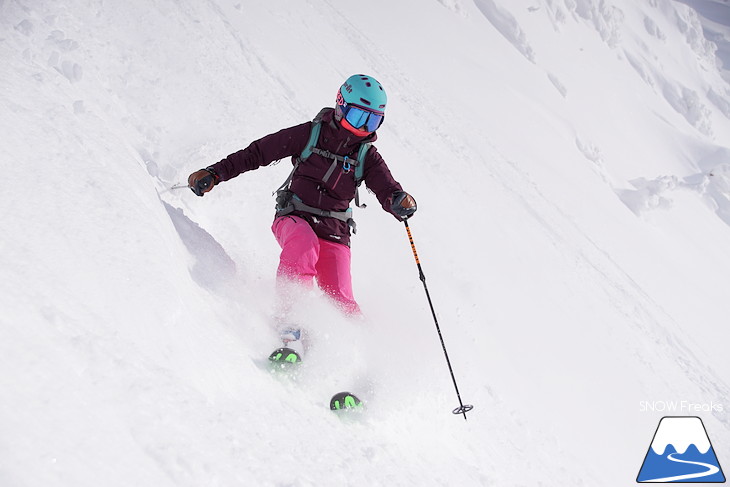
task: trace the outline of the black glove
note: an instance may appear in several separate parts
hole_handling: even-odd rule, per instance
[[[205,193],[210,191],[219,181],[220,177],[209,167],[209,168],[199,170],[191,174],[188,179],[188,187],[197,195],[202,197]]]
[[[415,199],[407,193],[402,191],[398,191],[393,194],[392,199],[391,211],[401,222],[411,217],[417,211],[417,205]]]

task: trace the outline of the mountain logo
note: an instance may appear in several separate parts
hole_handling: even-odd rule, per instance
[[[703,423],[699,417],[678,417],[669,416],[661,418],[636,480],[640,483],[657,483],[682,482],[705,483],[724,483],[726,479],[715,453]]]

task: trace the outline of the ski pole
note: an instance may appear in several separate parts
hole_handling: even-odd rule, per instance
[[[423,284],[426,295],[442,347],[457,396],[460,405],[451,412],[456,415],[461,414],[467,419],[466,412],[473,410],[473,405],[463,404],[450,360],[447,351],[443,337],[434,308],[426,282],[426,278],[423,272],[408,222],[406,218],[404,222],[412,250],[419,272],[419,278]]]

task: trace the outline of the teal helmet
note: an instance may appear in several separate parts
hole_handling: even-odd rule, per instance
[[[387,103],[387,95],[381,84],[373,77],[361,74],[357,74],[349,77],[342,85],[338,91],[335,110],[336,117],[344,127],[357,135],[366,135],[373,132],[382,124]]]

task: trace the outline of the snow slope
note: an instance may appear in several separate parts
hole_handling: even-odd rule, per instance
[[[338,2],[130,0],[126,2],[0,0],[0,163],[7,179],[2,194],[0,254],[0,486],[464,485],[618,485],[633,483],[662,411],[642,412],[640,401],[685,401],[701,408],[673,413],[701,415],[721,464],[730,456],[727,276],[730,270],[730,87],[718,68],[716,46],[704,36],[700,17],[690,6],[669,0],[473,0]],[[268,323],[278,251],[270,232],[272,192],[289,173],[289,161],[225,182],[204,198],[169,187],[262,135],[308,119],[332,101],[341,80],[358,71],[375,75],[387,89],[391,103],[377,144],[397,179],[418,199],[419,211],[411,226],[464,401],[476,405],[467,422],[449,412],[458,405],[402,224],[371,204],[356,214],[360,231],[353,241],[355,291],[368,320],[352,324],[316,295],[300,314],[316,341],[299,384],[279,381],[265,370],[265,357],[277,341]],[[368,401],[367,415],[344,421],[326,409],[330,394],[351,387]]]
[[[703,27],[704,36],[716,46],[716,56],[718,60],[722,75],[726,80],[730,80],[730,3],[726,0],[679,0],[693,8],[699,15],[700,22]]]

